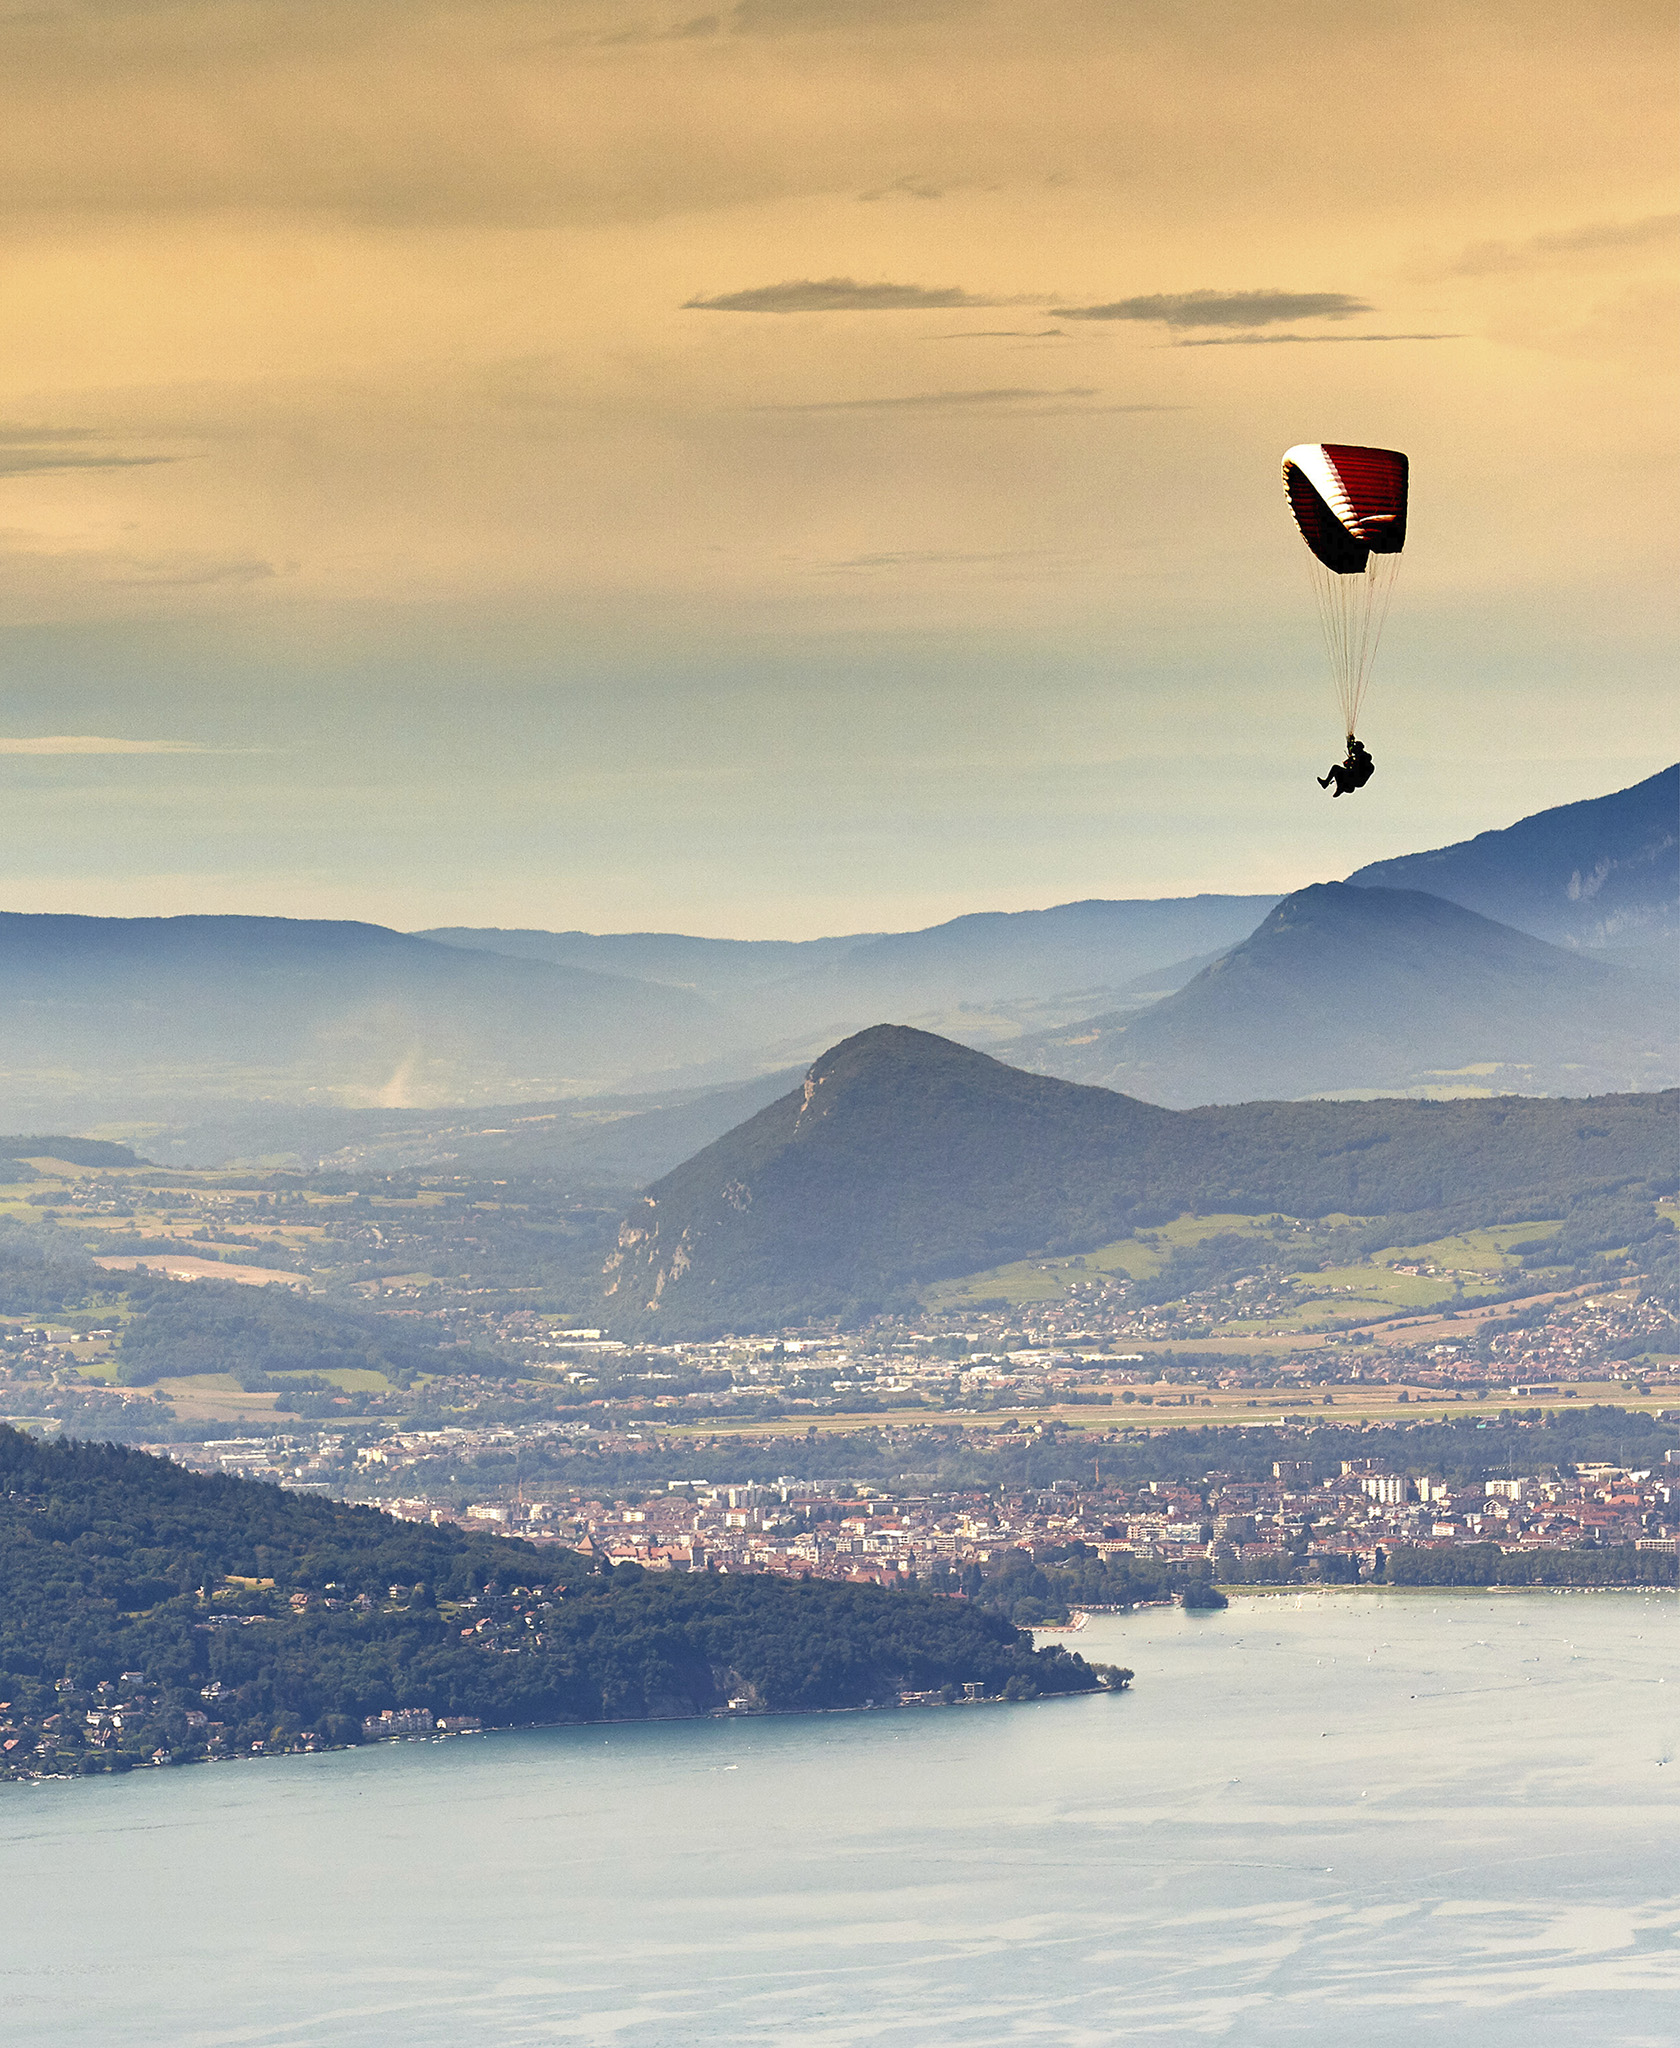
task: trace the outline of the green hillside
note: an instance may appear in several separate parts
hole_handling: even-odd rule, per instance
[[[930,1282],[985,1270],[1038,1253],[1084,1253],[1193,1212],[1410,1218],[1390,1243],[1421,1242],[1468,1223],[1560,1218],[1625,1189],[1631,1229],[1651,1225],[1650,1202],[1672,1179],[1677,1096],[1437,1102],[1255,1103],[1174,1113],[1113,1093],[1034,1076],[922,1032],[883,1026],[847,1041],[814,1065],[807,1082],[655,1184],[624,1220],[606,1275],[606,1311],[617,1326],[675,1332],[776,1327],[813,1315],[852,1315],[907,1301]]]

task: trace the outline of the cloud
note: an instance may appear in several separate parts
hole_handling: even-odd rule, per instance
[[[605,48],[642,43],[677,42],[698,40],[718,34],[723,26],[721,17],[715,13],[692,17],[658,30],[626,29],[599,36],[568,36],[549,39],[548,45],[561,47],[586,42]]]
[[[185,741],[133,739],[87,735],[59,735],[38,737],[0,737],[0,755],[40,756],[137,755],[173,755],[218,753],[226,750]]]
[[[594,26],[572,27],[544,37],[531,47],[539,49],[617,48],[699,40],[722,36],[769,39],[838,31],[877,35],[893,28],[935,21],[971,7],[972,0],[738,0],[738,4],[721,11],[701,14],[656,27],[645,24],[603,30]]]
[[[1592,223],[1571,229],[1544,233],[1516,242],[1490,240],[1467,246],[1454,260],[1426,271],[1428,276],[1478,276],[1535,268],[1577,256],[1616,253],[1672,242],[1680,231],[1680,213],[1668,212],[1625,221]]]
[[[929,201],[941,200],[945,195],[945,187],[926,179],[906,176],[874,189],[857,194],[860,203],[873,203],[896,197],[906,197]]]
[[[742,35],[780,35],[813,31],[860,29],[877,30],[914,22],[938,20],[965,9],[969,0],[740,0],[730,15],[731,32]]]
[[[929,310],[991,306],[1007,302],[970,295],[959,288],[935,288],[887,283],[864,284],[849,278],[839,277],[820,280],[795,280],[684,302],[684,309],[770,313]]]
[[[1101,396],[1097,387],[1070,387],[1058,390],[1018,387],[996,389],[945,391],[898,396],[758,406],[753,411],[787,413],[809,413],[900,409],[939,410],[1009,406],[1036,401],[1083,400]],[[1155,410],[1159,408],[1149,406],[1124,409],[1133,410]]]
[[[100,438],[97,430],[83,427],[53,427],[0,422],[0,447],[15,445],[20,443],[31,444],[83,441]]]
[[[993,566],[1006,563],[1063,559],[1043,550],[1016,550],[988,553],[969,553],[907,550],[878,552],[840,559],[816,565],[821,573],[840,573],[909,567],[940,566]]]
[[[108,584],[143,588],[160,587],[189,587],[222,584],[249,584],[269,580],[283,573],[295,573],[296,563],[288,564],[283,571],[267,560],[251,558],[221,558],[184,555],[148,561],[133,561],[122,564],[123,572],[102,578]]]
[[[1251,327],[1304,318],[1342,319],[1371,310],[1366,302],[1341,292],[1293,292],[1265,289],[1241,292],[1196,291],[1178,294],[1154,294],[1084,307],[1051,306],[1052,317],[1078,320],[1160,322],[1175,328],[1216,327]]]
[[[1064,330],[1057,328],[1040,330],[973,330],[937,335],[926,335],[918,338],[927,341],[942,341],[955,339],[1003,338],[1037,339],[1064,337]]]
[[[127,456],[69,452],[36,448],[21,447],[0,451],[0,477],[17,477],[54,472],[84,470],[107,470],[170,464],[182,459],[174,456]]]
[[[1254,334],[1178,339],[1167,345],[1178,348],[1197,347],[1309,344],[1338,343],[1365,343],[1425,342],[1467,338],[1462,332],[1420,332],[1416,333],[1337,335],[1308,335],[1304,334],[1258,335]]]
[[[90,451],[78,445],[107,438],[94,428],[0,423],[0,478],[72,470],[95,470],[150,466],[175,462],[182,458],[169,455],[127,455]]]

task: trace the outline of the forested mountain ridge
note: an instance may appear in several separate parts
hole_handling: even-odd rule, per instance
[[[1029,1074],[957,1044],[902,1027],[879,1027],[844,1042],[814,1064],[804,1084],[654,1184],[625,1217],[605,1274],[605,1313],[616,1327],[690,1332],[776,1328],[813,1315],[854,1314],[906,1302],[917,1285],[1043,1251],[1081,1251],[1188,1210],[1383,1215],[1433,1211],[1452,1201],[1480,1199],[1526,1216],[1554,1214],[1584,1192],[1672,1171],[1678,1096],[1626,1096],[1577,1101],[1262,1103],[1174,1112],[1112,1092]]]
[[[1673,765],[1631,787],[1591,800],[1555,807],[1453,845],[1367,865],[1347,878],[1356,886],[1423,890],[1555,943],[1585,949],[1667,949],[1670,959],[1680,940],[1680,765]]]
[[[729,1698],[783,1711],[859,1704],[966,1683],[1014,1698],[1095,1688],[1098,1672],[1060,1649],[1039,1653],[1007,1620],[932,1593],[760,1577],[597,1569],[573,1553],[415,1523],[250,1481],[190,1474],[164,1460],[106,1445],[38,1441],[0,1426],[0,1679],[10,1731],[0,1757],[13,1767],[95,1770],[143,1759],[159,1744],[179,1757],[359,1740],[361,1718],[395,1707],[474,1717],[488,1724],[683,1716],[715,1710]]]
[[[1119,1089],[1170,1106],[1359,1092],[1589,1094],[1661,1088],[1680,1080],[1672,997],[1656,980],[1560,947],[1418,890],[1315,884],[1283,900],[1248,938],[1142,1014],[1106,1016],[1023,1040],[1008,1053],[1019,1064],[1069,1080]]]

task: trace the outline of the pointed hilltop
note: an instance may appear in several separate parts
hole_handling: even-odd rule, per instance
[[[1444,1194],[1517,1200],[1520,1214],[1549,1214],[1559,1187],[1660,1170],[1672,1153],[1675,1104],[1646,1097],[1604,1102],[1464,1102],[1254,1103],[1178,1113],[1108,1091],[1023,1072],[963,1046],[907,1027],[880,1026],[846,1040],[813,1064],[802,1084],[656,1182],[626,1215],[604,1277],[604,1313],[615,1330],[646,1335],[776,1329],[812,1316],[858,1315],[906,1303],[920,1285],[1036,1253],[1084,1250],[1191,1209],[1390,1214],[1437,1208]]]
[[[1119,1089],[1171,1106],[1352,1093],[1464,1093],[1585,1094],[1665,1087],[1680,1078],[1671,1001],[1658,981],[1552,944],[1421,891],[1330,883],[1311,886],[1280,902],[1250,937],[1142,1014],[1102,1017],[1022,1041],[1012,1052],[1023,1065],[1073,1081]]]

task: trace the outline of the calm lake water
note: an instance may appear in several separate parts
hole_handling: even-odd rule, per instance
[[[1095,1618],[1078,1646],[1137,1670],[1132,1694],[1042,1705],[533,1732],[0,1791],[0,2032],[6,2042],[185,2048],[456,2048],[456,2044],[784,2044],[828,2048],[942,2044],[1274,2043],[1675,2048],[1680,2025],[1680,1599],[1651,1595],[1318,1595],[1236,1600],[1225,1614]]]

